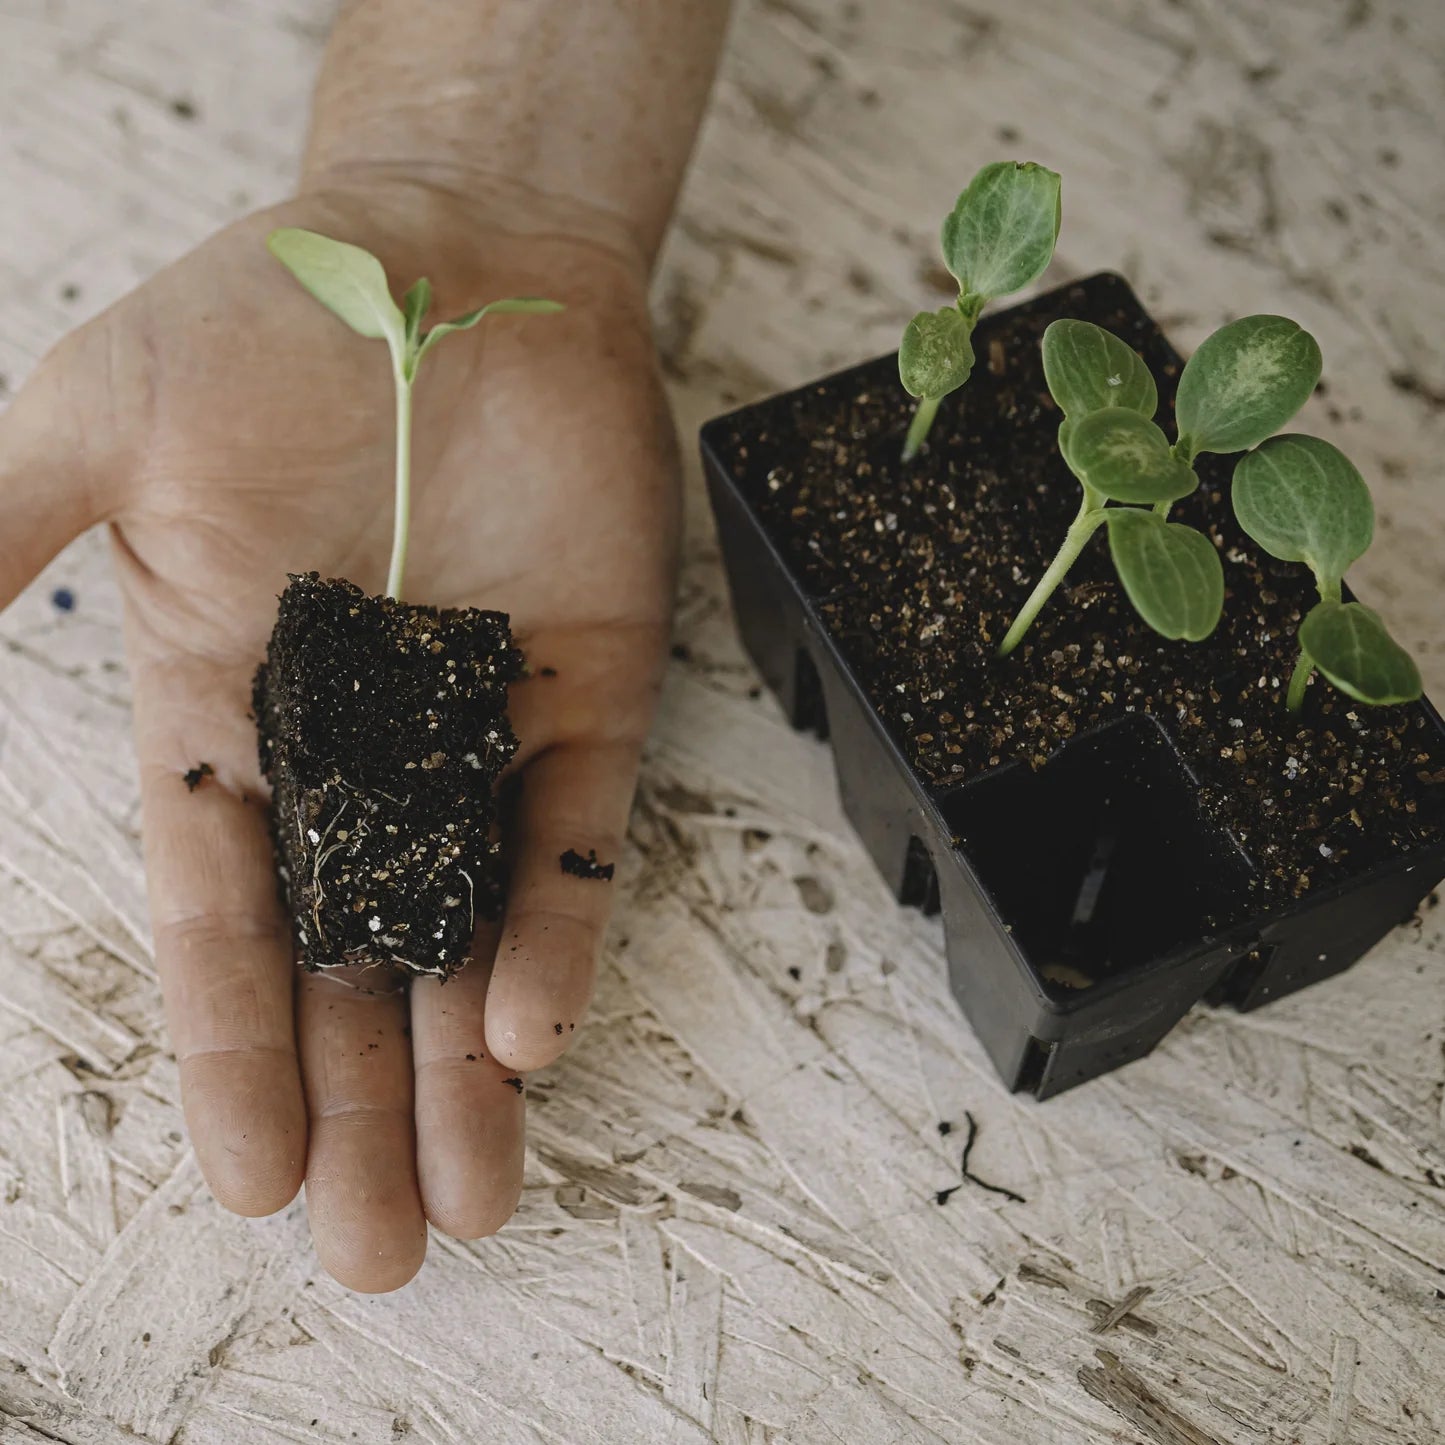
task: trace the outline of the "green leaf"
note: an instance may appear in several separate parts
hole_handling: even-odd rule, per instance
[[[1072,436],[1079,418],[1066,415],[1060,423],[1057,435],[1057,441],[1060,453],[1072,471],[1078,476],[1078,469],[1073,459],[1071,447]]]
[[[962,386],[973,368],[974,355],[968,323],[953,305],[933,313],[923,312],[914,317],[905,330],[899,350],[899,374],[905,389],[914,396],[937,399]]]
[[[1373,536],[1374,514],[1370,491],[1355,466],[1332,444],[1310,435],[1290,434],[1273,437],[1242,458],[1235,469],[1232,490],[1234,512],[1241,526],[1264,550],[1282,561],[1307,563],[1319,577],[1337,581],[1368,548]]]
[[[1265,440],[1291,419],[1309,397],[1318,382],[1323,361],[1315,339],[1289,318],[1256,314],[1225,325],[1205,340],[1184,368],[1176,394],[1176,419],[1181,443],[1190,457],[1202,451],[1229,452],[1250,448]]]
[[[1199,483],[1190,465],[1172,455],[1165,435],[1153,421],[1125,408],[1110,408],[1068,420],[1066,460],[1081,480],[1105,498],[1125,503],[1150,504],[1173,502],[1193,492]]]
[[[1305,618],[1298,632],[1302,649],[1323,675],[1340,690],[1365,704],[1380,705],[1413,701],[1421,697],[1422,683],[1418,668],[1408,653],[1391,637],[1377,614],[1358,602],[1321,601]]]
[[[1061,184],[1058,174],[1034,163],[999,162],[983,167],[961,195],[943,225],[942,247],[945,263],[960,285],[960,292],[987,299],[1015,292],[1043,273],[1052,256],[1060,226]]]
[[[432,303],[432,290],[429,280],[424,277],[417,280],[403,297],[403,311],[408,349],[415,350],[421,333],[421,326]]]
[[[1067,318],[1054,321],[1045,330],[1042,342],[1043,367],[1050,392],[1067,416],[1080,416],[1109,407],[1124,407],[1151,419],[1157,408],[1157,389],[1151,373],[1135,351],[1112,333],[1088,322]]]
[[[298,228],[283,228],[270,233],[266,246],[311,294],[363,337],[386,339],[398,361],[404,348],[406,323],[391,294],[381,262],[362,248]]]
[[[545,298],[510,298],[494,301],[450,321],[437,324],[427,332],[416,353],[412,371],[424,355],[444,336],[473,328],[489,314],[555,314],[565,310],[564,304]]]
[[[1154,512],[1130,508],[1113,508],[1106,510],[1112,559],[1127,596],[1145,622],[1166,638],[1199,641],[1211,634],[1219,622],[1224,602],[1224,575],[1218,551],[1206,535],[1182,524],[1167,522]]]

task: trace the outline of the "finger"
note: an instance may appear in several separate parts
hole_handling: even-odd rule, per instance
[[[564,854],[587,861],[593,854],[600,869],[616,865],[635,782],[639,749],[631,742],[606,744],[574,743],[558,745],[538,756],[524,772],[516,822],[516,864],[487,1002],[486,1029],[490,1052],[504,1065],[519,1072],[543,1067],[565,1050],[590,999],[598,952],[612,905],[613,882],[598,876],[579,876],[563,869]]]
[[[299,988],[298,1026],[310,1124],[310,1144],[306,1175],[308,1212],[314,1244],[323,1266],[341,1283],[360,1292],[382,1292],[400,1288],[415,1275],[425,1257],[426,1229],[416,1176],[412,1065],[407,1037],[407,1004],[404,983],[376,968],[303,974]]]
[[[94,341],[79,332],[49,356],[0,417],[0,611],[7,607],[27,584],[75,537],[105,518],[105,509],[92,483],[100,441],[82,430],[82,419],[105,414],[86,382],[87,359],[94,350]]]
[[[292,952],[289,930],[279,907],[271,843],[261,802],[243,802],[221,768],[192,792],[186,784],[180,759],[166,767],[152,760],[142,768],[144,835],[156,954],[169,1027],[178,1062],[185,1116],[201,1169],[219,1202],[241,1215],[265,1215],[284,1207],[297,1193],[304,1171],[307,1129],[295,1044]]]
[[[453,1237],[472,1240],[496,1232],[514,1212],[522,1187],[525,1108],[520,1078],[491,1054],[485,1041],[485,1005],[498,929],[491,927],[480,932],[473,962],[445,984],[433,978],[419,979],[412,986],[411,1007],[416,1098],[417,1164],[423,1206],[430,1223]]]

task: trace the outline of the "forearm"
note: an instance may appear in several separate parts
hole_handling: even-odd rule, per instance
[[[660,244],[703,110],[725,30],[730,0],[348,0],[334,28],[318,85],[303,176],[305,184],[320,185],[377,170],[489,194],[528,223],[544,229],[587,228],[601,243],[633,251],[649,265]]]

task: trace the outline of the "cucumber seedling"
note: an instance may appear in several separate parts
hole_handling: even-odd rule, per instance
[[[494,784],[519,745],[507,718],[508,687],[524,670],[505,614],[473,608],[440,608],[403,602],[411,510],[412,393],[421,362],[442,339],[500,313],[546,313],[562,309],[548,300],[501,300],[426,329],[433,291],[425,279],[415,282],[397,305],[380,262],[363,249],[303,230],[283,229],[267,238],[270,250],[311,294],[359,335],[387,342],[395,387],[395,496],[386,594],[370,597],[352,583],[311,572],[290,577],[253,691],[262,770],[271,783],[273,838],[278,868],[286,887],[298,957],[306,969],[382,965],[446,978],[470,958],[476,921],[499,912],[502,888]]]
[[[1166,639],[1200,641],[1217,627],[1224,601],[1223,571],[1217,549],[1205,533],[1167,519],[1172,505],[1195,491],[1199,481],[1192,462],[1202,452],[1234,452],[1257,446],[1292,418],[1313,391],[1322,369],[1316,341],[1292,320],[1260,314],[1231,322],[1208,337],[1183,369],[1176,394],[1177,439],[1172,445],[1153,419],[1158,403],[1155,380],[1134,349],[1103,328],[1071,318],[1054,321],[1045,331],[1042,347],[1046,384],[1063,414],[1058,435],[1060,454],[1082,488],[1081,506],[1059,549],[998,647],[1000,657],[1013,651],[1096,531],[1106,525],[1112,560],[1126,595],[1143,620]]]
[[[997,162],[983,167],[960,196],[943,224],[941,242],[944,262],[960,289],[955,304],[915,316],[905,330],[899,352],[899,373],[904,387],[918,401],[903,448],[903,461],[911,460],[925,441],[942,399],[965,384],[975,363],[971,335],[986,302],[1019,290],[1041,275],[1052,257],[1060,226],[1061,181],[1058,174],[1035,163]]]
[[[542,298],[511,298],[494,301],[458,317],[422,330],[433,296],[429,280],[421,277],[406,291],[401,308],[394,301],[381,262],[364,249],[299,228],[281,228],[269,234],[267,248],[311,294],[361,336],[386,340],[392,363],[396,409],[395,503],[392,551],[385,594],[399,601],[406,567],[410,517],[412,392],[420,362],[445,336],[470,329],[492,314],[552,314],[564,309],[560,303]]]
[[[1304,563],[1313,571],[1320,600],[1302,620],[1299,630],[1300,655],[1287,690],[1287,707],[1294,712],[1302,706],[1311,674],[1316,669],[1337,688],[1362,704],[1383,705],[1414,701],[1422,695],[1422,681],[1414,660],[1390,635],[1378,615],[1359,602],[1342,600],[1344,572],[1367,550],[1373,538],[1374,512],[1370,491],[1356,467],[1334,445],[1314,436],[1291,434],[1272,437],[1240,460],[1232,484],[1233,509],[1240,526],[1266,553],[1282,561]]]

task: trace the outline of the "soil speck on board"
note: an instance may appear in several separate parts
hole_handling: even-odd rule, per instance
[[[524,1085],[522,1079],[514,1076],[503,1080],[504,1084],[512,1088],[519,1095],[523,1093],[524,1089]]]

